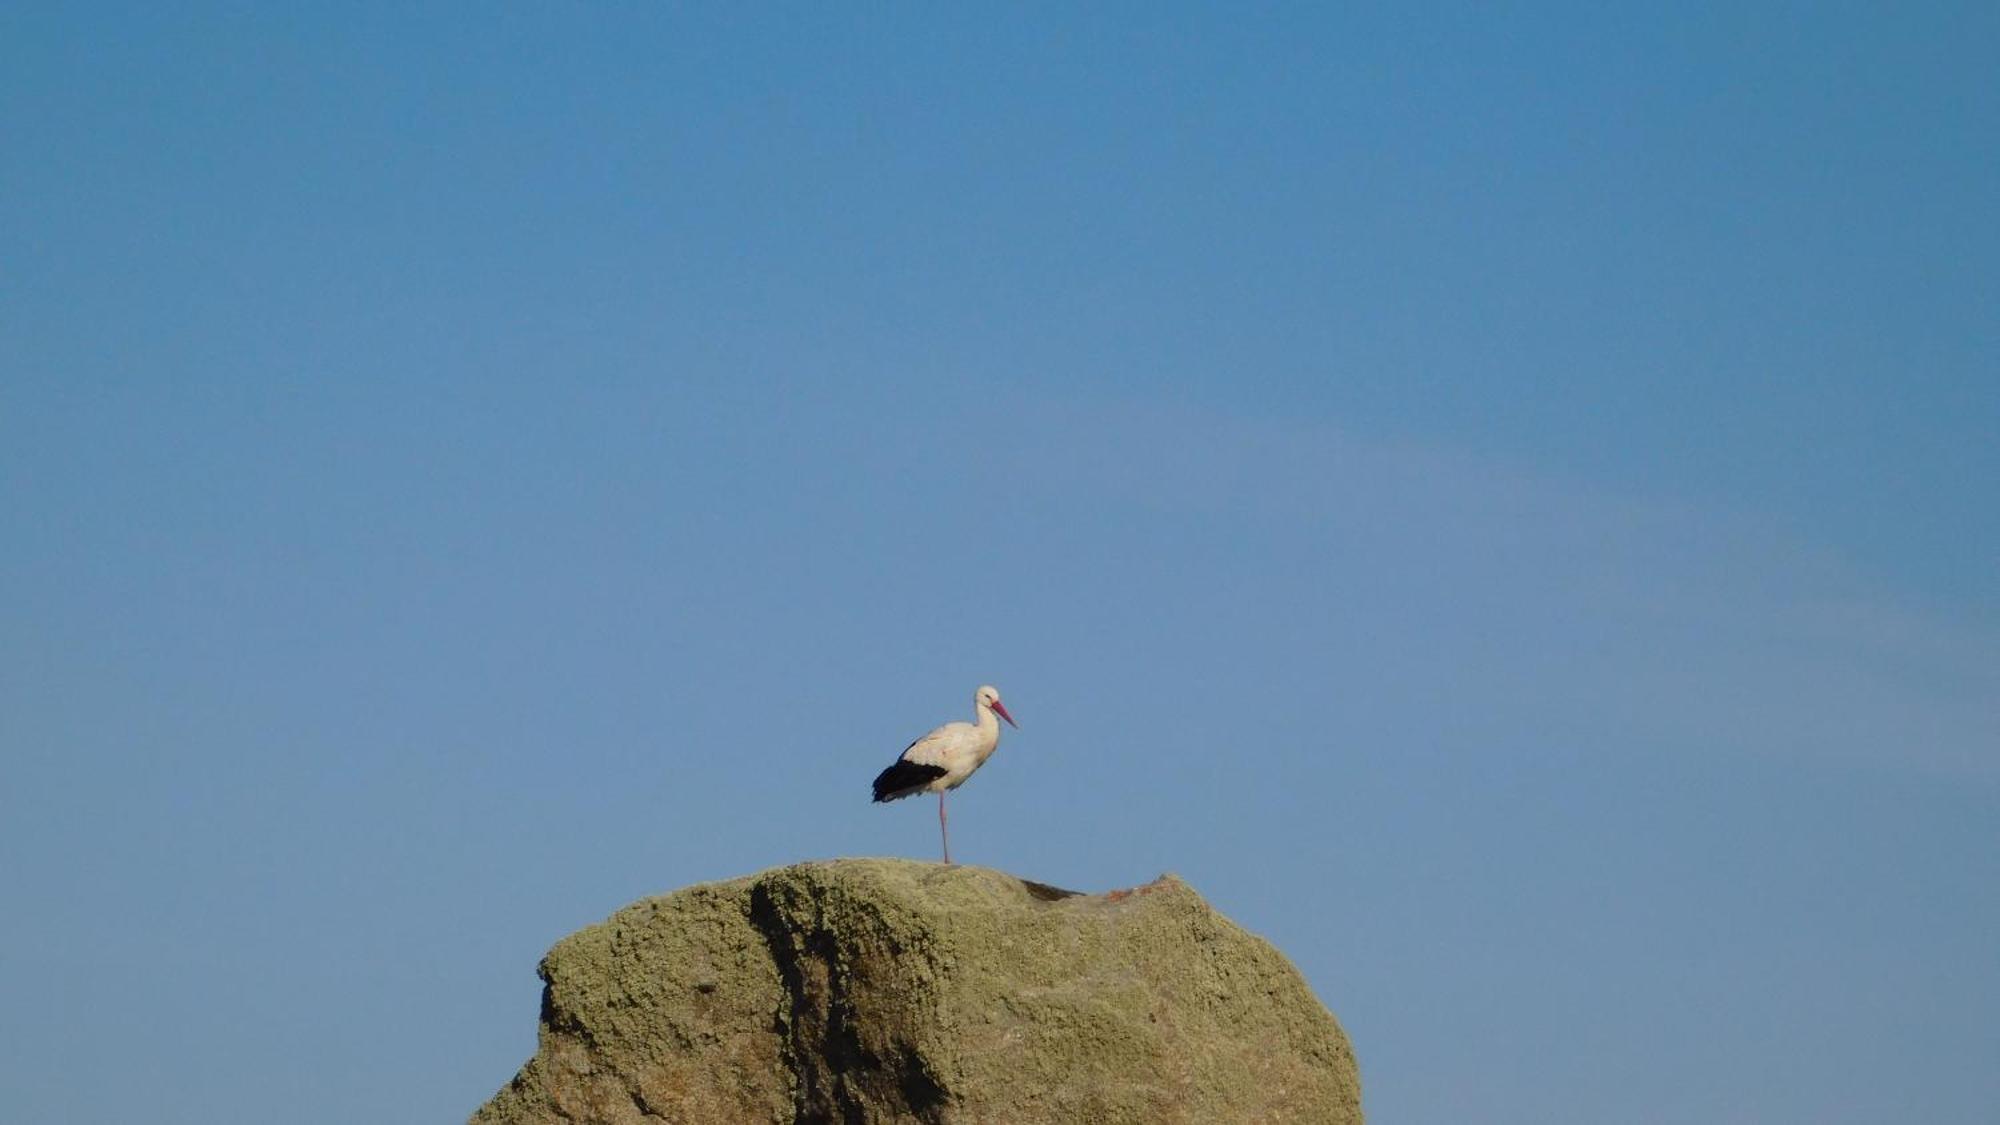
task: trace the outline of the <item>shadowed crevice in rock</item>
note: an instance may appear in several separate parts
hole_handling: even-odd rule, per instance
[[[931,1072],[923,1057],[912,1048],[903,1052],[897,1063],[898,1084],[905,1104],[919,1117],[930,1121],[932,1111],[946,1102],[949,1093]]]
[[[1068,898],[1080,896],[1082,892],[1073,891],[1029,880],[1021,879],[1021,884],[1031,897],[1043,902],[1053,902]]]
[[[795,1078],[794,1120],[800,1125],[853,1125],[871,1120],[870,1111],[885,1109],[926,1122],[935,1122],[947,1095],[913,1045],[896,1042],[874,1045],[864,1040],[868,1001],[858,978],[880,968],[861,963],[829,921],[822,897],[830,891],[813,880],[758,884],[749,893],[749,918],[764,940],[784,986],[785,998],[777,1023],[784,1037],[783,1055]],[[849,904],[844,929],[850,938],[873,932],[865,905]]]

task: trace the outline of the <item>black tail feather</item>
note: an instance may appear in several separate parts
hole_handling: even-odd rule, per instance
[[[878,775],[873,783],[873,801],[886,802],[915,793],[938,778],[949,772],[944,767],[899,760]]]

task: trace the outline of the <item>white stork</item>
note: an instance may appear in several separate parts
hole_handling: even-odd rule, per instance
[[[1019,728],[1002,703],[998,689],[984,684],[975,691],[975,723],[951,722],[938,727],[910,744],[893,764],[878,775],[873,784],[873,801],[889,802],[925,791],[939,794],[939,817],[945,864],[951,865],[944,793],[961,785],[996,751],[1000,736],[998,717]]]

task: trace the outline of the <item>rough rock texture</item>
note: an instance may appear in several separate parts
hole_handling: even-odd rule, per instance
[[[1356,1065],[1344,1031],[1282,954],[1221,916],[1173,875],[1131,891],[1082,896],[981,868],[886,860],[845,860],[793,866],[639,902],[558,943],[540,965],[545,988],[538,1053],[472,1120],[475,1125],[538,1125],[557,1122],[792,1123],[1099,1123],[1362,1122]]]

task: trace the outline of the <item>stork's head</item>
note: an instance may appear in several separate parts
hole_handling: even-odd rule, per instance
[[[1000,694],[996,688],[990,685],[983,685],[976,690],[975,703],[977,707],[990,708],[1010,725],[1019,728],[1002,703]]]

